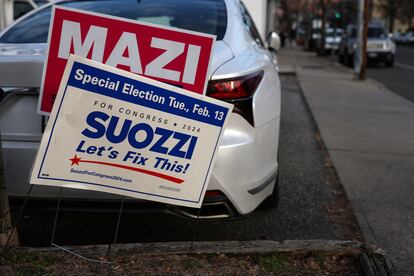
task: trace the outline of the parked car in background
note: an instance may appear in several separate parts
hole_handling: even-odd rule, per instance
[[[403,41],[404,37],[404,33],[403,33],[400,31],[396,31],[396,32],[392,34],[392,40],[397,44],[401,44]]]
[[[101,13],[217,35],[212,58],[207,95],[225,101],[233,103],[235,107],[220,143],[216,161],[201,212],[201,218],[231,218],[250,213],[263,203],[269,207],[276,207],[278,203],[278,148],[281,104],[281,94],[275,52],[281,42],[275,33],[269,35],[266,47],[245,7],[239,0],[155,0],[147,1],[125,0],[76,0],[56,2],[59,5]],[[36,110],[45,54],[51,9],[51,5],[47,5],[27,15],[17,21],[0,34],[0,92],[4,95],[0,104],[0,126],[2,137],[7,188],[9,195],[13,198],[23,198],[29,189],[28,176],[40,141],[46,118],[36,114]],[[81,190],[65,189],[63,196],[66,200],[113,200],[114,195]],[[33,190],[32,198],[44,199],[56,197],[58,193],[56,188],[36,186]],[[198,217],[198,210],[161,205],[162,209],[189,217]]]
[[[325,35],[325,44],[324,42],[323,48],[325,52],[337,51],[342,38],[343,30],[339,28],[326,28]],[[318,45],[318,49],[322,49],[321,40],[320,38]]]
[[[304,47],[305,45],[306,35],[306,31],[304,27],[304,26],[301,25],[297,27],[296,32],[296,38],[295,36],[296,41],[295,41],[298,46]]]
[[[0,30],[12,23],[15,20],[27,13],[43,5],[52,1],[53,0],[0,0]]]
[[[328,50],[332,50],[337,51],[342,38],[343,30],[339,28],[327,28],[326,32],[325,45],[325,49]]]
[[[414,45],[414,31],[408,31],[404,33],[402,33],[398,31],[399,32],[394,33],[393,38],[393,39],[397,44],[410,45]]]
[[[381,24],[375,23],[369,23],[368,27],[367,52],[368,62],[384,62],[387,67],[392,67],[394,64],[394,58],[396,50],[395,44],[387,33],[385,29]],[[346,29],[339,47],[338,53],[340,62],[345,64],[349,66],[353,66],[356,51],[357,47],[357,27],[354,25],[349,25]]]
[[[414,31],[409,31],[404,34],[404,37],[403,44],[414,45]]]

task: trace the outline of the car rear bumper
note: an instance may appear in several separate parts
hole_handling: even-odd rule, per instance
[[[332,50],[337,51],[339,48],[339,44],[335,44],[327,43],[329,44],[325,44],[325,50]]]
[[[125,199],[122,205],[122,212],[130,214],[151,213],[166,213],[190,219],[201,220],[232,220],[242,218],[244,215],[239,214],[230,201],[223,195],[219,196],[214,196],[205,198],[201,209],[190,208],[170,205],[162,203],[148,201],[135,199]],[[122,198],[110,199],[104,199],[88,198],[84,199],[78,198],[67,198],[65,197],[60,199],[59,210],[69,212],[106,213],[119,213],[121,206]],[[30,200],[26,204],[25,208],[38,211],[48,211],[52,212],[56,211],[58,198],[39,198],[30,196]],[[26,197],[20,196],[9,196],[10,208],[17,210],[23,206]]]
[[[369,52],[367,53],[368,61],[372,61],[383,62],[390,61],[393,59],[394,55],[390,52]]]

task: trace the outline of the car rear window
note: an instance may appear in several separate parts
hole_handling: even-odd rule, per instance
[[[371,38],[383,38],[387,37],[387,35],[385,31],[385,29],[381,28],[374,27],[370,27],[369,29],[368,27],[368,37]]]
[[[227,17],[225,4],[223,0],[200,0],[196,1],[190,0],[104,0],[98,1],[69,1],[60,3],[58,5],[121,17],[152,23],[216,35],[218,40],[222,40],[224,36],[227,24]],[[0,39],[0,43],[46,43],[47,39],[51,10],[51,6],[38,12],[18,23],[5,33]]]
[[[380,27],[368,27],[368,34],[367,32],[368,38],[386,38],[387,36],[387,34],[384,28]],[[356,38],[357,36],[357,28],[353,27],[352,30],[351,34],[351,38]]]

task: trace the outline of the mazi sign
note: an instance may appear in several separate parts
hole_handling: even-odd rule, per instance
[[[209,65],[216,36],[191,31],[157,25],[106,15],[58,6],[53,6],[48,38],[48,45],[41,86],[38,108],[39,114],[47,114],[51,111],[69,55],[73,54],[89,58],[93,60],[157,80],[174,85],[199,94],[203,94],[207,86]]]

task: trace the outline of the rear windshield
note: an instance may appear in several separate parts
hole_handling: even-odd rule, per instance
[[[368,30],[368,38],[386,38],[387,36],[387,35],[384,28],[378,27],[369,27]],[[356,38],[357,36],[357,30],[356,28],[352,28],[351,38]]]
[[[386,38],[387,36],[386,32],[385,32],[384,28],[368,28],[368,37],[371,38]]]
[[[225,33],[227,22],[227,18],[225,4],[223,0],[200,0],[196,1],[190,0],[104,0],[98,1],[71,1],[58,3],[59,5],[116,16],[152,23],[186,29],[194,31],[216,35],[218,40],[222,40]],[[36,13],[17,24],[4,34],[0,39],[0,43],[46,43],[47,39],[51,10],[51,6]]]
[[[331,36],[337,35],[337,36],[342,34],[343,33],[342,29],[327,29],[326,31],[326,35]]]

